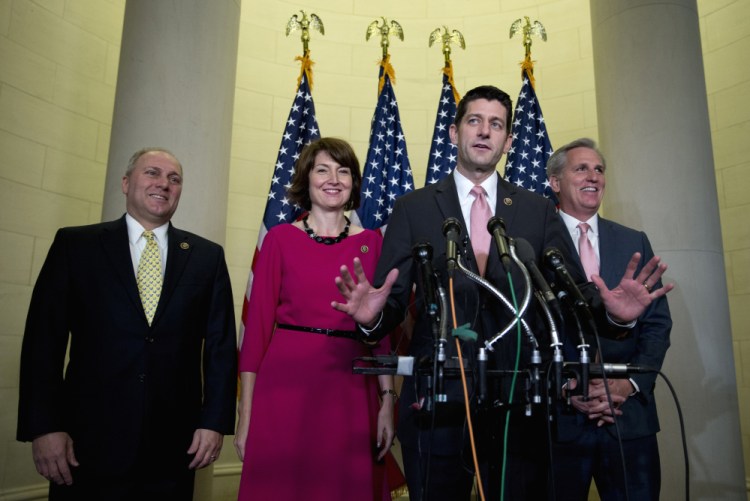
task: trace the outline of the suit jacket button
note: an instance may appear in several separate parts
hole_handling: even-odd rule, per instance
[[[154,338],[152,337],[146,337],[146,341],[150,343],[153,343],[154,342]]]
[[[139,382],[143,383],[145,381],[146,375],[142,373],[138,375],[138,378]]]

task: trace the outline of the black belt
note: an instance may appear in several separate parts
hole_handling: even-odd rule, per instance
[[[326,335],[332,337],[338,337],[359,340],[361,335],[356,331],[339,330],[319,328],[291,325],[289,324],[277,324],[277,327],[283,329],[307,332]]]

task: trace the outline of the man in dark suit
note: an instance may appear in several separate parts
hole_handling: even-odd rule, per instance
[[[353,276],[345,266],[336,280],[345,302],[334,302],[333,307],[351,314],[369,336],[380,339],[404,319],[414,283],[416,291],[417,315],[409,352],[419,361],[433,358],[435,341],[432,319],[424,306],[425,294],[412,253],[414,244],[429,243],[433,246],[432,264],[445,290],[449,290],[445,238],[441,229],[446,218],[456,218],[464,229],[461,238],[471,229],[472,206],[483,197],[494,214],[504,219],[508,235],[526,239],[539,257],[550,245],[572,254],[563,226],[551,201],[505,182],[495,171],[498,163],[511,144],[511,100],[505,92],[489,85],[470,90],[459,103],[450,136],[457,149],[457,168],[451,176],[399,198],[390,218],[374,282],[379,288],[371,287],[355,259]],[[411,500],[469,500],[475,470],[472,458],[460,379],[445,377],[446,402],[435,403],[435,412],[424,412],[424,403],[430,396],[424,384],[426,378],[420,375],[404,379],[399,413],[398,436],[401,443]],[[481,406],[477,401],[473,382],[469,380],[480,472],[488,498],[499,498],[503,452],[503,425],[510,419],[505,490],[509,500],[546,498],[547,460],[545,416],[539,408],[526,417],[523,375],[511,393],[512,377],[491,379],[487,398]],[[501,302],[462,273],[455,272],[453,288],[457,326],[468,324],[479,340],[461,340],[462,354],[471,372],[476,370],[477,349],[508,325],[513,316]],[[461,261],[475,274],[481,274],[508,298],[511,286],[497,249],[487,241],[480,246],[482,227],[463,240]],[[627,267],[626,276],[616,290],[603,289],[600,296],[613,320],[629,321],[641,314],[641,302],[651,302],[649,294],[633,280],[633,267]],[[518,341],[515,330],[493,345],[488,368],[498,370],[514,369],[518,343],[523,344],[518,366],[527,367],[531,350],[525,332]],[[523,280],[516,266],[510,269],[514,289],[520,294]],[[456,361],[457,353],[453,339],[447,344],[448,365]],[[529,319],[537,333],[541,331],[541,323],[532,315]],[[582,272],[575,268],[572,273],[583,282]]]
[[[585,401],[579,396],[572,396],[573,412],[559,416],[558,433],[553,459],[557,500],[586,501],[592,478],[603,501],[630,499],[645,501],[659,499],[660,467],[656,434],[659,429],[654,391],[656,372],[632,374],[627,378],[608,378],[608,393],[602,379],[591,379],[589,386],[589,400]],[[591,139],[582,138],[557,149],[547,163],[548,179],[559,200],[561,217],[567,227],[570,238],[584,262],[588,243],[594,251],[590,273],[599,275],[608,286],[613,286],[619,279],[618,274],[634,252],[640,253],[642,260],[639,266],[653,258],[654,254],[646,234],[626,227],[598,216],[606,185],[604,157]],[[672,323],[666,297],[660,297],[654,301],[638,319],[629,336],[623,340],[599,339],[600,349],[597,358],[603,363],[626,363],[660,370],[668,347]],[[627,480],[627,497],[615,420],[619,428]],[[661,288],[661,282],[652,278],[644,282],[645,289]]]
[[[133,154],[122,181],[127,212],[120,220],[59,230],[36,282],[28,314],[21,356],[20,394],[17,439],[31,442],[37,471],[50,481],[50,499],[169,499],[192,500],[194,470],[211,464],[219,455],[224,435],[233,433],[236,396],[236,336],[230,280],[221,246],[172,226],[170,220],[178,205],[182,188],[182,165],[165,149],[147,148]],[[148,278],[154,283],[151,297],[139,293]],[[64,368],[68,346],[69,363]]]

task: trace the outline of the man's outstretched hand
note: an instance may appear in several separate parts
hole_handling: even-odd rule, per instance
[[[394,269],[390,271],[383,286],[375,289],[368,281],[359,258],[355,258],[353,263],[354,277],[345,264],[340,267],[340,276],[335,277],[335,282],[341,294],[346,299],[343,303],[335,301],[331,303],[332,307],[349,315],[359,324],[366,327],[373,327],[377,320],[378,316],[383,309],[392,287],[398,276],[398,270]]]
[[[661,262],[660,256],[654,256],[641,270],[636,276],[636,270],[641,258],[640,253],[635,253],[631,259],[619,284],[610,291],[599,275],[592,275],[591,279],[598,288],[603,302],[607,311],[612,319],[620,323],[628,323],[640,317],[649,305],[658,298],[666,294],[674,288],[674,284],[667,284],[660,288],[653,289],[667,269],[667,265]]]

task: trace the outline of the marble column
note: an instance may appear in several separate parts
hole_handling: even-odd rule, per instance
[[[684,415],[690,468],[690,494],[693,499],[746,499],[735,373],[719,215],[696,0],[596,0],[590,1],[600,145],[608,161],[605,216],[647,233],[656,252],[670,265],[665,279],[677,285],[669,297],[674,325],[671,335],[672,344],[662,370],[674,386]],[[661,431],[658,435],[662,462],[662,498],[684,500],[684,471],[679,421],[673,397],[663,379],[656,379]]]
[[[103,209],[103,220],[115,219],[124,213],[124,200],[121,190],[121,179],[128,160],[132,153],[144,146],[161,146],[170,149],[182,163],[184,171],[184,183],[181,201],[173,221],[176,226],[194,232],[222,244],[225,236],[227,197],[240,14],[240,0],[182,0],[178,2],[157,2],[146,0],[128,0],[126,4]]]

